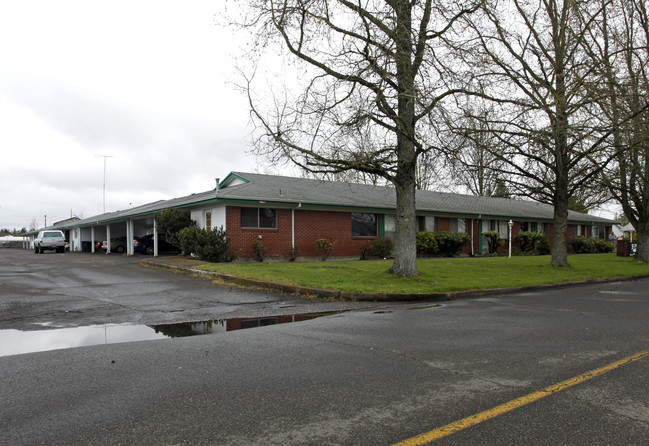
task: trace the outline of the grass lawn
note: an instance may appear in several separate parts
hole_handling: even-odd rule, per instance
[[[334,261],[307,263],[204,264],[200,269],[272,282],[352,292],[379,293],[417,293],[446,292],[567,282],[609,277],[619,277],[649,274],[649,266],[632,258],[618,257],[614,254],[586,254],[569,256],[570,268],[555,268],[550,265],[550,256],[497,257],[479,258],[439,258],[418,260],[419,276],[412,278],[399,278],[385,272],[392,264],[391,260],[369,261]]]

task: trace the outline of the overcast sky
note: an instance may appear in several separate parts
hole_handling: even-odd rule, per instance
[[[274,171],[250,154],[249,115],[245,97],[233,87],[235,62],[241,40],[232,28],[222,27],[225,0],[195,0],[189,1],[151,0],[98,2],[83,0],[23,0],[0,1],[0,228],[28,228],[34,219],[38,227],[65,219],[71,216],[90,217],[103,212],[104,159],[106,163],[105,207],[107,212],[212,189],[216,177],[224,178],[230,171]]]
[[[214,177],[223,177],[231,171],[256,171],[258,161],[247,152],[250,147],[247,106],[244,97],[232,87],[234,58],[237,48],[233,30],[216,25],[225,2],[212,0],[172,1],[119,1],[103,2],[59,0],[0,1],[0,228],[28,227],[34,218],[41,227],[47,214],[47,224],[73,216],[89,217],[103,212],[104,154],[106,158],[106,212],[159,200],[177,197],[214,188]]]

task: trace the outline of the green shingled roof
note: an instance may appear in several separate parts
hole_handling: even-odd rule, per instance
[[[237,182],[232,186],[225,185],[218,192],[218,198],[298,204],[316,206],[333,206],[349,208],[361,208],[394,210],[396,205],[396,194],[393,187],[364,185],[341,182],[239,172],[232,172],[239,179],[244,179],[249,182]],[[509,218],[528,220],[553,220],[553,207],[549,205],[525,200],[486,197],[429,191],[417,191],[416,196],[417,213],[427,213],[439,215],[451,215],[460,217]],[[594,223],[614,224],[612,220],[587,214],[569,211],[569,222],[589,224]]]
[[[396,194],[393,187],[368,185],[242,172],[231,172],[220,184],[219,190],[213,190],[168,200],[161,200],[125,210],[107,213],[71,222],[58,228],[68,228],[101,224],[150,214],[169,207],[180,207],[187,208],[221,202],[254,205],[261,203],[278,207],[296,207],[300,205],[305,208],[314,209],[339,209],[393,212],[396,206]],[[509,219],[528,221],[551,221],[553,217],[553,206],[525,200],[484,197],[460,194],[429,191],[416,191],[416,205],[418,214],[445,215],[462,218]],[[569,222],[581,224],[615,224],[612,220],[587,214],[569,211]]]

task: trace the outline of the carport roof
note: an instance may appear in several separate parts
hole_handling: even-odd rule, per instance
[[[71,222],[56,227],[65,229],[110,223],[135,217],[151,215],[157,211],[168,208],[197,207],[211,203],[237,203],[245,205],[264,205],[293,207],[341,209],[364,211],[369,210],[390,212],[395,210],[396,204],[395,188],[388,186],[377,186],[302,178],[241,172],[231,172],[219,185],[218,189],[167,200],[161,200],[125,210],[111,212]],[[420,190],[416,192],[417,212],[421,214],[449,215],[464,218],[481,218],[551,221],[553,217],[553,206],[526,200],[485,197]],[[572,223],[595,224],[612,224],[616,222],[606,218],[570,211],[568,220]]]

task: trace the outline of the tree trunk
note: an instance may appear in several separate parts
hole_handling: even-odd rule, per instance
[[[410,176],[412,180],[401,183],[395,182],[396,196],[396,204],[394,254],[395,259],[393,265],[387,272],[403,277],[414,276],[418,275],[416,248],[416,236],[415,189],[415,177],[414,170]]]
[[[551,254],[551,265],[557,267],[565,267],[569,266],[567,256],[567,221],[568,213],[567,200],[565,201],[560,201],[555,203],[553,220],[554,230],[554,236]]]
[[[554,43],[554,54],[556,59],[554,68],[556,77],[555,82],[555,112],[553,126],[555,166],[555,181],[553,198],[554,210],[553,220],[554,228],[554,241],[551,252],[551,265],[557,267],[568,267],[567,250],[567,228],[569,197],[568,193],[569,185],[569,173],[570,167],[568,141],[569,121],[566,86],[565,81],[565,34],[566,30],[563,26],[554,29],[553,39]]]
[[[640,222],[637,228],[637,246],[635,258],[644,262],[649,262],[649,222]]]
[[[414,276],[418,275],[416,259],[416,210],[415,200],[417,155],[414,145],[415,135],[415,102],[416,94],[415,83],[416,71],[412,66],[413,47],[411,39],[412,21],[412,5],[408,2],[394,2],[393,6],[397,17],[397,28],[395,34],[396,49],[395,54],[397,81],[399,89],[398,106],[398,117],[396,121],[397,153],[397,168],[393,181],[396,191],[395,241],[395,262],[388,272],[400,276]]]

